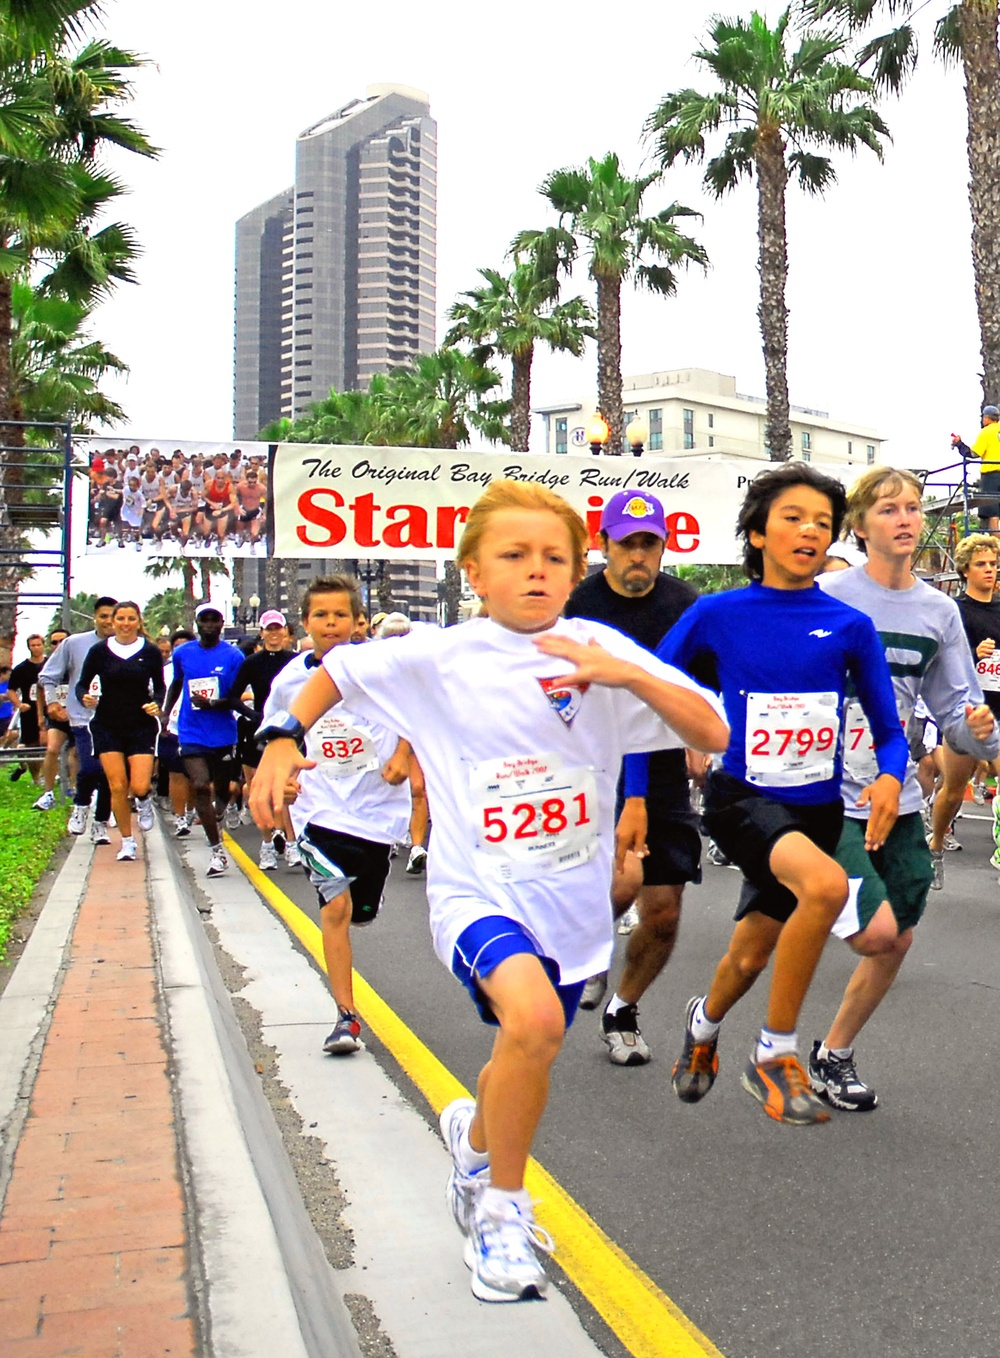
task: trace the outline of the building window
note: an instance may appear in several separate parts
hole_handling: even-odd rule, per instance
[[[874,465],[876,458],[876,453],[874,445],[866,445],[866,456],[868,465]]]
[[[805,463],[811,462],[811,452],[807,449],[803,449],[802,454],[801,460]]]
[[[707,418],[708,422],[708,426],[710,429],[714,428],[714,413],[709,412]]]
[[[693,428],[694,420],[694,414],[693,410],[684,408],[683,411],[683,449],[688,450],[694,448],[694,432]]]
[[[714,435],[709,435],[708,438],[708,444],[709,448],[714,448],[715,444],[714,443]]]
[[[801,435],[801,447],[804,454],[811,451],[811,433],[808,431],[803,431]],[[802,460],[808,460],[805,456]]]
[[[555,420],[555,452],[558,454],[566,454],[568,450],[567,437],[568,422],[566,418],[560,418]]]
[[[849,440],[847,444],[847,452],[849,460],[853,455],[853,443]]]
[[[650,433],[648,446],[650,451],[661,451],[663,447],[663,433],[662,408],[648,410],[648,420]]]

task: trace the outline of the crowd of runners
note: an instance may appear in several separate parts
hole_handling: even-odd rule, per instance
[[[142,549],[154,547],[166,553],[201,552],[250,555],[263,552],[268,467],[260,454],[245,455],[241,449],[211,457],[189,455],[178,448],[168,455],[153,447],[145,455],[136,444],[126,448],[97,451],[91,456],[88,540],[90,550],[106,547]]]
[[[92,632],[28,638],[30,656],[10,673],[8,695],[24,746],[46,743],[44,763],[24,766],[43,785],[36,808],[50,810],[65,745],[73,749],[74,804],[68,830],[108,845],[113,815],[124,863],[136,859],[135,831],[152,828],[156,795],[181,839],[198,824],[210,847],[209,876],[229,870],[221,830],[255,822],[261,828],[260,871],[304,870],[318,895],[324,956],[337,1017],[323,1050],[348,1055],[362,1045],[352,986],[350,929],[376,920],[396,847],[408,844],[407,872],[425,872],[433,946],[496,1036],[473,1099],[456,1099],[440,1116],[453,1162],[447,1193],[478,1299],[500,1302],[543,1296],[550,1239],[535,1222],[523,1175],[547,1097],[549,1071],[578,1008],[600,1009],[599,1037],[616,1066],[643,1065],[653,1054],[639,1027],[639,1003],[674,949],[686,883],[700,882],[703,842],[743,874],[733,933],[704,991],[688,1000],[672,1061],[672,1089],[688,1105],[704,1100],[718,1078],[724,1018],[774,959],[758,1035],[739,1078],[770,1118],[802,1127],[877,1108],[878,1094],[858,1073],[854,1044],[894,982],[943,867],[970,779],[979,802],[994,794],[1000,748],[998,538],[972,533],[954,553],[963,591],[957,602],[913,574],[923,521],[921,481],[907,471],[872,467],[850,490],[810,465],[789,462],[761,474],[749,485],[738,522],[748,586],[705,597],[661,569],[667,534],[663,505],[651,494],[618,493],[606,505],[599,530],[604,567],[587,575],[588,530],[562,498],[533,483],[495,481],[470,510],[457,555],[482,611],[457,627],[412,629],[400,613],[366,620],[356,580],[345,575],[314,579],[301,601],[301,639],[277,610],[262,614],[259,636],[241,649],[223,638],[224,616],[210,601],[195,609],[195,632],[149,641],[135,603],[99,598]],[[841,1004],[824,1035],[803,1046],[797,1018],[827,940],[833,934],[858,957]],[[609,984],[615,919],[629,932],[620,974]],[[843,536],[860,552],[855,567],[829,553]]]

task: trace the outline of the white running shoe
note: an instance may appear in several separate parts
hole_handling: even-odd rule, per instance
[[[208,870],[206,875],[209,877],[214,877],[222,875],[228,870],[228,858],[221,846],[213,848]]]
[[[137,857],[137,844],[134,837],[124,837],[122,841],[121,848],[117,856],[117,861],[135,861]]]
[[[45,791],[33,804],[32,809],[40,811],[51,811],[56,806],[56,799],[53,791]]]
[[[85,832],[88,820],[89,807],[74,805],[67,824],[67,833],[78,836]],[[53,794],[45,794],[50,796]]]
[[[278,856],[271,842],[265,840],[261,845],[258,864],[259,870],[271,872],[276,870],[278,865]]]
[[[480,1191],[490,1183],[489,1165],[471,1174],[462,1168],[458,1158],[458,1147],[475,1113],[475,1101],[469,1098],[460,1098],[453,1101],[443,1109],[439,1119],[441,1133],[452,1158],[452,1168],[446,1187],[446,1198],[456,1224],[463,1235],[468,1236]]]
[[[136,804],[138,819],[138,827],[144,833],[151,831],[154,825],[154,810],[151,796],[147,795],[145,798],[137,799]]]
[[[239,813],[239,821],[241,826],[249,826],[253,824],[253,817],[248,806],[245,803]]]
[[[620,935],[630,935],[638,925],[640,921],[637,906],[633,903],[623,915],[618,925],[617,933]]]
[[[94,845],[110,845],[111,841],[108,822],[102,822],[95,820],[91,826],[91,840]]]
[[[174,833],[175,837],[180,838],[187,837],[190,833],[190,826],[188,818],[185,814],[179,814],[175,816],[175,826]]]
[[[287,868],[295,868],[302,866],[302,859],[296,843],[289,841],[284,854],[284,863]]]
[[[584,1010],[593,1010],[597,1008],[606,994],[608,982],[608,972],[603,972],[590,977],[585,983],[582,993],[579,1007]]]
[[[551,1237],[535,1223],[532,1214],[523,1214],[515,1203],[507,1201],[499,1211],[487,1212],[480,1203],[475,1213],[465,1251],[465,1262],[472,1271],[472,1292],[479,1300],[491,1302],[511,1302],[530,1299],[541,1299],[547,1291],[548,1281],[538,1253],[552,1254],[554,1247]]]
[[[226,829],[232,831],[238,829],[240,825],[240,807],[234,802],[229,802],[226,808],[224,816],[224,825]]]
[[[408,875],[420,875],[425,871],[427,859],[427,852],[421,845],[415,845],[411,849],[405,871]]]

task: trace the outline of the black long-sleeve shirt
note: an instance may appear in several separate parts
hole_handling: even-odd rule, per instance
[[[85,658],[76,690],[77,697],[82,701],[95,677],[100,677],[101,695],[93,717],[93,724],[117,730],[141,727],[155,719],[142,711],[143,705],[155,700],[162,707],[165,691],[162,656],[157,646],[147,640],[135,655],[124,659],[112,651],[107,640],[101,640],[92,647]]]

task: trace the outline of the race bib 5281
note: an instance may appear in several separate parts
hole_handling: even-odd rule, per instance
[[[592,769],[566,766],[557,754],[514,756],[479,762],[469,772],[477,845],[494,876],[503,881],[528,879],[537,872],[561,872],[589,861],[597,847],[597,786]]]

